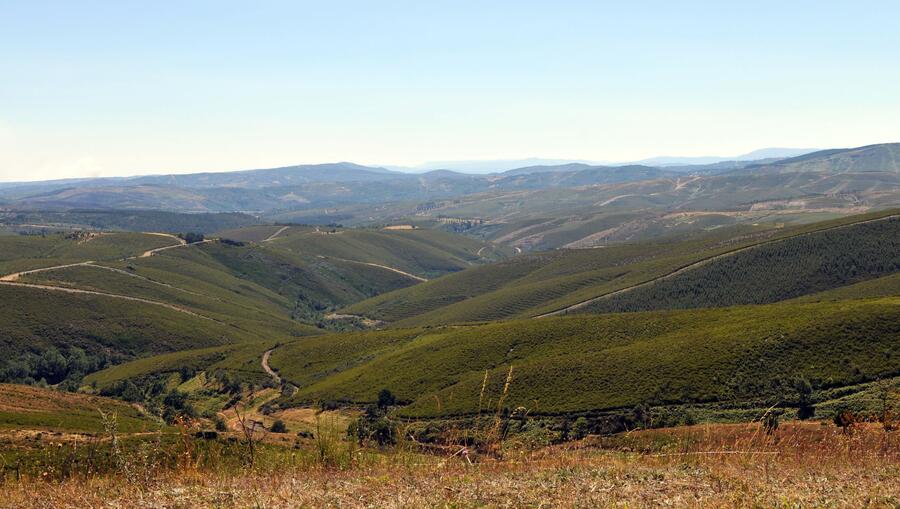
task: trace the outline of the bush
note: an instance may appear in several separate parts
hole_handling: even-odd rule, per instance
[[[216,431],[221,432],[227,431],[227,424],[221,416],[217,415],[213,418],[215,429]]]
[[[288,430],[286,425],[281,419],[274,421],[272,425],[270,430],[274,433],[287,433]]]
[[[570,431],[570,438],[574,440],[578,440],[582,439],[589,434],[589,423],[587,419],[583,416],[576,419]]]
[[[763,417],[762,422],[763,428],[767,435],[772,435],[776,431],[779,426],[781,412],[773,410],[766,413]]]
[[[797,417],[801,420],[806,420],[812,418],[815,413],[815,408],[812,402],[812,385],[805,379],[801,378],[801,379],[796,380],[794,385],[798,395],[798,404]]]
[[[858,416],[851,411],[841,408],[834,413],[833,420],[834,424],[842,429],[845,433],[849,432],[851,427],[859,420]]]
[[[377,407],[373,408],[370,407],[364,415],[350,424],[347,430],[348,437],[355,438],[361,445],[367,441],[372,441],[381,446],[396,444],[397,438],[397,431],[396,427]]]
[[[189,244],[204,241],[204,235],[200,233],[191,232],[187,232],[179,235],[185,242]]]

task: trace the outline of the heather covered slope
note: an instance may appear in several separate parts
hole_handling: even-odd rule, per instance
[[[485,243],[444,232],[412,230],[321,230],[310,227],[278,227],[267,231],[258,226],[247,228],[249,237],[265,236],[257,241],[212,238],[189,244],[174,235],[157,233],[75,232],[44,235],[4,235],[0,239],[0,291],[10,303],[1,310],[3,351],[14,358],[0,366],[1,380],[27,382],[45,379],[50,383],[78,384],[82,376],[107,366],[159,354],[241,343],[284,342],[303,336],[364,326],[351,319],[329,316],[335,309],[388,291],[415,285],[431,276],[490,261],[483,253],[489,250],[494,257],[502,253]],[[47,353],[65,365],[54,371],[41,356]],[[252,358],[249,374],[260,359]],[[244,231],[229,232],[239,238]],[[233,365],[235,371],[247,370]]]
[[[405,326],[441,324],[528,317],[565,310],[578,312],[657,309],[774,302],[887,275],[900,270],[900,250],[895,239],[900,238],[900,221],[892,210],[785,229],[766,227],[724,229],[683,241],[651,242],[584,250],[567,250],[530,254],[490,266],[470,269],[406,289],[394,291],[347,307],[346,312],[373,317]],[[767,275],[778,273],[770,282]]]
[[[802,376],[819,390],[898,375],[897,346],[900,342],[900,300],[889,298],[806,304],[780,304],[712,309],[551,318],[496,323],[470,327],[387,331],[304,339],[276,348],[270,363],[287,380],[301,387],[288,404],[328,400],[362,403],[374,400],[380,388],[387,388],[409,405],[399,410],[402,415],[421,417],[475,413],[484,376],[488,373],[488,396],[495,400],[511,365],[513,378],[506,405],[510,408],[522,406],[535,413],[574,413],[628,408],[642,403],[669,404],[746,401],[751,404],[772,397],[790,397],[792,380]]]
[[[786,239],[716,259],[696,268],[633,290],[598,300],[576,311],[593,313],[685,308],[714,307],[775,302],[841,287],[900,272],[900,217],[896,217]]]

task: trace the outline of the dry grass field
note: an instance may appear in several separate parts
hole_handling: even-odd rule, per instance
[[[59,482],[28,478],[3,484],[0,506],[22,508],[128,507],[133,508],[253,507],[258,508],[333,507],[896,507],[900,504],[900,435],[875,425],[856,426],[846,433],[830,423],[788,423],[782,424],[771,436],[757,424],[709,425],[628,433],[611,437],[590,437],[575,443],[528,451],[509,450],[502,460],[424,454],[408,448],[377,452],[356,450],[357,460],[340,467],[313,459],[240,469],[207,468],[187,458],[174,468],[149,469],[140,472],[77,476]]]

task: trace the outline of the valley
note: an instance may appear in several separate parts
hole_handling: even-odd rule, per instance
[[[4,465],[18,470],[49,468],[40,455],[47,432],[75,459],[75,443],[137,461],[137,451],[151,448],[163,470],[178,469],[181,442],[196,463],[218,471],[252,463],[255,469],[294,462],[300,453],[304,467],[350,465],[365,469],[406,458],[506,465],[504,458],[599,440],[602,458],[620,454],[635,430],[663,430],[683,450],[693,447],[678,434],[699,429],[736,430],[762,455],[778,443],[752,438],[773,421],[803,434],[809,421],[865,423],[866,434],[889,430],[900,401],[900,214],[891,193],[896,167],[883,170],[889,147],[858,149],[849,165],[839,151],[722,170],[563,168],[534,168],[466,181],[497,183],[496,189],[433,198],[427,205],[403,202],[270,211],[257,216],[223,213],[59,210],[6,213],[0,244],[0,348],[1,400],[34,402],[0,404],[0,426],[17,452]],[[331,167],[327,176],[346,185],[405,177],[354,166],[348,174]],[[761,182],[772,189],[764,200],[746,200]],[[847,188],[878,180],[877,193]],[[250,171],[241,184],[266,190]],[[86,196],[104,187],[99,183],[73,195]],[[322,213],[332,221],[298,221]],[[113,463],[92,463],[95,469],[113,468]]]

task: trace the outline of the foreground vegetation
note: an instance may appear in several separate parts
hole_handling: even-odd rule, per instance
[[[610,437],[590,437],[566,446],[540,447],[509,447],[503,460],[459,454],[457,449],[443,453],[426,452],[414,444],[379,450],[349,448],[347,443],[327,442],[341,451],[344,462],[336,463],[314,443],[296,449],[264,448],[264,460],[251,467],[236,459],[240,447],[215,440],[160,440],[144,448],[119,447],[111,456],[118,459],[118,471],[61,475],[59,469],[47,469],[40,473],[21,473],[18,481],[8,473],[0,506],[21,508],[125,506],[144,507],[526,507],[634,507],[657,506],[702,507],[893,507],[900,503],[900,443],[897,435],[872,426],[860,426],[848,433],[826,425],[785,423],[768,435],[758,424],[703,426],[634,433]],[[213,450],[218,457],[215,463],[207,461]],[[63,465],[65,455],[59,455],[57,466]]]

